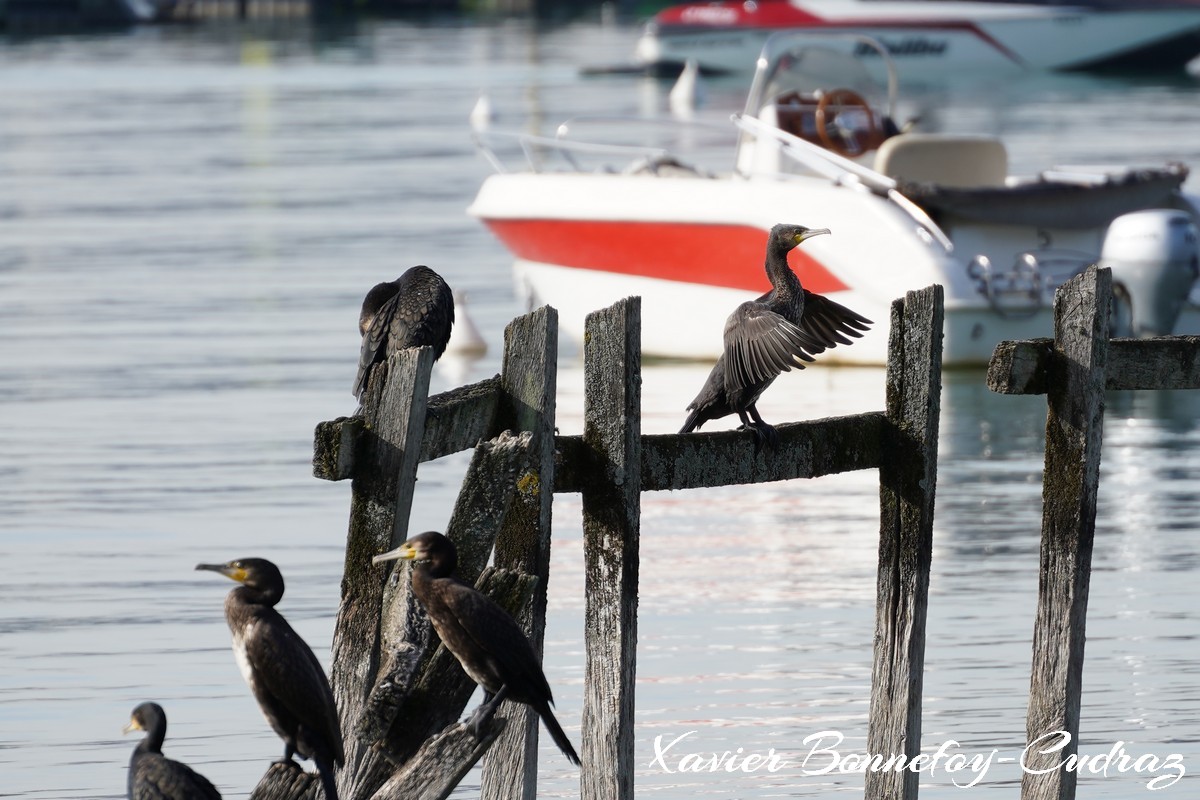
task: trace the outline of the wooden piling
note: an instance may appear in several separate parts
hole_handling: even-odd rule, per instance
[[[916,754],[920,746],[920,701],[939,410],[942,294],[939,286],[911,294],[893,308],[887,411],[779,426],[779,447],[760,455],[748,433],[733,431],[643,437],[640,430],[640,300],[633,297],[589,316],[584,348],[586,392],[583,436],[555,436],[557,317],[549,307],[520,318],[508,326],[502,375],[427,399],[430,358],[428,351],[395,354],[370,378],[361,418],[345,418],[317,426],[313,474],[332,480],[354,478],[343,600],[335,636],[335,684],[347,740],[348,760],[340,781],[344,800],[398,800],[399,796],[444,797],[488,745],[453,724],[474,687],[434,634],[408,587],[408,569],[369,567],[371,557],[405,540],[416,464],[477,444],[447,532],[460,549],[459,578],[471,582],[494,547],[495,570],[484,570],[476,585],[514,613],[540,654],[543,641],[553,492],[581,490],[583,497],[587,603],[581,794],[585,800],[626,800],[634,796],[634,707],[641,492],[813,477],[851,470],[881,469],[881,533],[875,688],[868,736],[873,752]],[[510,703],[502,706],[504,725],[483,768],[482,796],[489,800],[534,799],[538,719],[527,707]],[[869,797],[915,798],[915,781],[867,778]],[[279,769],[280,788],[293,778]],[[296,800],[283,792],[270,800]]]
[[[532,599],[523,612],[514,615],[527,634],[539,658],[542,653],[545,627],[546,595],[549,576],[551,521],[555,466],[554,445],[558,333],[557,312],[548,306],[510,322],[505,333],[505,347],[501,377],[501,405],[496,414],[503,427],[528,432],[531,437],[529,467],[518,481],[517,492],[496,541],[494,564],[538,577],[538,583]],[[507,704],[510,722],[484,763],[480,800],[532,800],[536,796],[538,717],[528,706]]]
[[[1110,270],[1093,267],[1062,286],[1055,295],[1055,339],[1001,342],[994,351],[987,377],[990,390],[1007,394],[1046,394],[1048,400],[1039,583],[1027,723],[1028,751],[1023,765],[1022,800],[1072,800],[1076,792],[1076,772],[1058,766],[1078,750],[1086,619],[1099,478],[1105,390],[1200,389],[1200,336],[1178,336],[1143,339],[1108,339],[1112,281]],[[1052,753],[1043,752],[1050,746],[1062,744],[1068,735],[1069,743]]]
[[[920,752],[923,666],[931,554],[940,407],[943,300],[942,286],[934,286],[893,302],[886,387],[887,398],[884,455],[880,463],[881,515],[873,673],[867,751],[887,757],[903,754],[908,762]],[[907,770],[867,771],[865,797],[913,800],[917,798],[919,773]]]
[[[362,397],[362,420],[370,435],[362,438],[363,451],[357,462],[370,468],[354,470],[341,600],[334,635],[331,681],[344,732],[353,730],[377,678],[381,637],[381,608],[387,571],[370,565],[373,556],[402,544],[406,533],[422,438],[433,353],[430,347],[391,353],[386,369],[374,368]],[[341,771],[340,792],[348,798],[369,790],[357,786],[358,782],[372,789],[385,777],[388,765],[354,735],[345,737],[346,762]]]
[[[443,737],[440,748],[421,748],[425,741],[458,718],[475,687],[450,653],[439,646],[422,608],[410,592],[408,567],[371,566],[371,557],[405,541],[417,463],[468,448],[482,437],[494,436],[476,447],[446,533],[459,548],[458,577],[484,591],[530,628],[536,620],[538,649],[544,624],[545,582],[548,570],[550,494],[538,491],[540,478],[553,487],[553,421],[557,319],[552,309],[544,309],[509,325],[503,375],[430,398],[426,397],[432,352],[412,350],[391,354],[386,367],[374,370],[363,398],[362,416],[318,424],[314,444],[314,475],[331,480],[354,479],[342,604],[335,633],[333,681],[345,732],[347,762],[340,775],[341,796],[347,800],[389,800],[409,791],[422,759],[430,787],[441,786],[448,792],[470,763],[443,761],[448,757],[477,759],[487,747],[471,748]],[[531,726],[524,706],[509,705],[497,717],[505,731],[498,738],[514,740],[524,756],[519,770],[512,771],[510,757],[501,757],[495,770],[509,779],[500,796],[533,796],[536,768],[536,742],[523,729]],[[498,568],[481,573],[495,545]],[[502,432],[509,426],[527,428],[517,436]],[[288,776],[276,775],[280,793]]]
[[[1077,752],[1087,603],[1090,581],[1102,437],[1112,273],[1092,268],[1061,287],[1055,296],[1055,379],[1049,383],[1039,584],[1026,738],[1031,744],[1047,734],[1063,731],[1072,739],[1057,753],[1034,747],[1025,753],[1021,795],[1024,800],[1069,800],[1075,796],[1076,771],[1054,767]]]
[[[634,297],[587,316],[584,349],[585,397],[583,445],[589,450],[590,477],[582,486],[583,525],[585,556],[585,637],[586,659],[584,704],[582,713],[581,800],[632,800],[634,793],[634,709],[637,632],[641,474],[640,389],[640,298]]]

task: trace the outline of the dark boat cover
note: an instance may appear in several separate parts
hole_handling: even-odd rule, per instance
[[[999,224],[1073,229],[1105,226],[1115,217],[1138,210],[1179,207],[1179,189],[1188,175],[1187,167],[1177,162],[1161,168],[1132,169],[1118,174],[1077,174],[1047,171],[1040,179],[1004,187],[956,188],[923,183],[901,181],[898,186],[900,192],[925,210],[937,221],[951,223],[955,220]]]

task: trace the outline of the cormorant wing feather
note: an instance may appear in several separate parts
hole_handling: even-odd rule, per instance
[[[540,698],[552,703],[552,694],[538,658],[527,636],[510,614],[481,592],[455,580],[452,609],[463,631],[500,668],[502,681],[508,685],[512,696],[523,700]]]
[[[373,317],[370,325],[363,334],[357,373],[354,386],[354,395],[359,396],[365,388],[370,368],[376,363],[386,358],[386,347],[393,320],[402,295],[398,292],[386,302]]]
[[[443,279],[431,270],[417,267],[411,269],[400,277],[397,291],[380,308],[363,334],[358,370],[354,387],[354,395],[359,397],[365,388],[371,366],[385,359],[389,342],[396,349],[425,346],[433,347],[435,360],[442,355],[449,339],[455,316],[453,293]]]
[[[860,338],[873,322],[844,306],[822,295],[804,289],[804,303],[800,326],[810,337],[822,345],[822,349],[835,347],[839,344],[848,345],[852,343],[846,336]]]
[[[221,794],[209,780],[186,765],[155,753],[144,754],[137,762],[133,793],[133,800],[179,800],[183,798],[190,800],[221,800]]]
[[[272,614],[255,626],[255,634],[245,639],[246,657],[256,676],[257,691],[268,694],[301,724],[324,737],[336,763],[344,763],[341,732],[331,688],[320,663],[310,648],[283,617],[272,609]]]
[[[814,355],[823,351],[825,347],[820,340],[760,303],[746,302],[739,306],[727,320],[724,334],[725,382],[727,389],[736,390],[765,382],[792,368],[805,368],[801,361],[812,362]]]

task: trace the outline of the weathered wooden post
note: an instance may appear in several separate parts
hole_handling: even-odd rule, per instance
[[[904,754],[910,760],[920,752],[923,667],[931,554],[940,406],[943,305],[943,287],[933,286],[893,302],[886,383],[888,425],[880,470],[881,492],[881,516],[873,674],[867,752],[887,756]],[[916,800],[919,774],[908,770],[867,771],[865,796],[870,800]]]
[[[1077,751],[1087,604],[1090,580],[1102,438],[1111,294],[1111,272],[1092,268],[1061,287],[1055,297],[1054,379],[1047,384],[1048,405],[1039,586],[1026,740],[1032,744],[1047,734],[1062,731],[1071,739],[1059,752],[1043,752],[1036,745],[1028,750],[1024,762],[1021,797],[1025,800],[1069,800],[1075,796],[1076,772],[1054,766]]]
[[[1030,743],[1061,730],[1072,738],[1059,752],[1045,752],[1036,746],[1026,751],[1022,780],[1022,800],[1069,800],[1075,796],[1076,771],[1056,768],[1062,759],[1077,752],[1087,604],[1090,580],[1102,438],[1111,295],[1111,272],[1092,268],[1060,288],[1055,297],[1055,349],[1058,377],[1049,384],[1039,585],[1026,739]]]
[[[935,286],[896,302],[892,311],[887,411],[778,426],[780,445],[770,453],[757,453],[749,436],[737,431],[642,437],[640,429],[640,299],[630,298],[589,317],[585,345],[586,402],[583,436],[554,436],[558,318],[549,307],[514,321],[508,328],[502,376],[426,400],[431,358],[427,350],[389,355],[388,370],[374,373],[364,396],[363,417],[323,423],[317,429],[314,474],[327,479],[355,478],[343,597],[336,630],[334,681],[347,738],[348,760],[340,781],[344,800],[443,798],[486,747],[453,722],[473,687],[444,648],[431,651],[428,622],[408,591],[407,573],[371,568],[371,557],[405,539],[417,463],[478,444],[447,532],[460,544],[460,577],[469,581],[485,562],[494,537],[496,566],[512,571],[481,575],[478,585],[498,588],[540,652],[544,632],[553,492],[582,491],[587,575],[587,669],[583,721],[581,796],[588,800],[626,800],[633,797],[633,738],[640,492],[783,480],[879,467],[881,477],[881,533],[875,675],[869,742],[873,752],[901,752],[911,758],[920,748],[920,700],[940,399],[942,290]],[[493,755],[484,766],[483,795],[490,800],[531,799],[535,796],[538,719],[527,707],[510,705]],[[868,774],[868,797],[916,798],[916,780],[890,772]],[[281,774],[270,800],[295,800],[290,775]],[[505,428],[523,432],[516,436],[496,435]]]
[[[342,597],[334,635],[331,682],[345,732],[354,730],[378,676],[381,635],[381,610],[387,571],[371,567],[371,557],[401,544],[406,534],[421,447],[433,354],[431,348],[398,351],[389,356],[387,370],[374,369],[362,398],[362,423],[372,435],[362,437],[362,452],[354,457],[372,468],[353,470],[351,508],[342,585]],[[340,772],[339,793],[347,798],[357,797],[373,789],[388,770],[387,762],[355,736],[345,736],[346,763]]]
[[[585,401],[583,441],[593,457],[591,477],[582,487],[586,598],[585,627],[586,662],[581,755],[581,800],[632,800],[634,793],[634,705],[636,664],[641,474],[640,389],[640,298],[633,297],[587,316],[584,347]]]
[[[474,454],[446,532],[459,545],[459,577],[491,595],[533,631],[540,650],[548,566],[550,492],[553,486],[553,433],[557,331],[555,311],[545,309],[515,320],[507,331],[503,375],[431,398],[427,397],[432,352],[412,350],[389,354],[387,367],[374,370],[363,398],[362,415],[319,424],[315,435],[314,475],[329,480],[354,479],[342,601],[335,632],[333,682],[345,733],[347,761],[338,778],[344,800],[444,797],[492,742],[493,734],[478,743],[457,719],[475,686],[444,647],[434,648],[430,624],[409,589],[408,569],[372,566],[372,556],[399,545],[406,537],[417,463],[474,447]],[[501,756],[492,770],[508,782],[495,797],[533,796],[536,767],[536,740],[525,730],[538,722],[520,713],[519,723],[496,716],[496,731],[515,738],[518,758]],[[256,791],[256,797],[289,800],[312,794],[314,783],[282,766],[272,769]],[[495,544],[497,569],[482,571]],[[527,429],[516,436],[503,431]]]
[[[540,657],[543,646],[550,553],[551,519],[555,468],[554,441],[558,337],[557,312],[549,306],[512,321],[506,331],[506,346],[501,377],[503,407],[497,411],[501,426],[513,429],[531,433],[531,466],[518,482],[518,492],[496,542],[494,564],[538,577],[539,581],[526,613],[516,615]],[[508,704],[512,718],[484,764],[481,800],[533,800],[536,794],[538,717],[528,706]]]
[[[1028,755],[1024,762],[1021,797],[1025,800],[1069,800],[1075,796],[1076,772],[1057,766],[1077,752],[1087,607],[1100,465],[1105,390],[1200,389],[1200,336],[1177,336],[1142,339],[1108,339],[1111,292],[1111,271],[1094,267],[1058,289],[1055,301],[1055,339],[1000,342],[992,356],[987,377],[990,390],[1007,394],[1047,394],[1048,403],[1039,584],[1027,726]],[[1070,735],[1069,744],[1054,752],[1040,752],[1065,740],[1060,732]]]

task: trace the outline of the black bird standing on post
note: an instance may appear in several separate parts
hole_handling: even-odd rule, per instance
[[[529,705],[538,713],[556,744],[572,764],[579,765],[579,757],[551,710],[552,694],[538,658],[527,636],[511,616],[488,597],[452,576],[457,564],[457,551],[451,540],[437,532],[425,532],[412,538],[396,549],[374,557],[373,563],[402,559],[413,561],[412,591],[424,607],[433,626],[445,646],[458,660],[469,677],[485,689],[484,701],[466,723],[478,740],[501,701],[507,699]]]
[[[435,360],[444,353],[454,321],[454,301],[451,289],[435,271],[423,264],[411,268],[394,281],[377,284],[365,296],[360,313],[359,326],[362,342],[359,364],[353,390],[354,397],[359,398],[366,387],[371,369],[376,363],[386,360],[389,350],[426,346],[433,347]]]
[[[284,594],[284,581],[278,568],[270,561],[258,558],[246,558],[222,564],[199,564],[195,569],[218,572],[241,584],[230,591],[225,601],[225,615],[232,634],[235,657],[245,679],[268,722],[286,744],[282,762],[290,762],[295,754],[315,761],[327,800],[337,800],[334,767],[344,763],[343,744],[335,701],[325,673],[313,652],[274,607]]]
[[[803,242],[817,235],[830,233],[829,229],[810,229],[802,226],[779,224],[771,229],[768,239],[765,268],[773,290],[755,300],[742,303],[727,319],[724,331],[724,349],[701,391],[687,408],[691,411],[679,433],[687,433],[697,429],[707,421],[737,412],[744,428],[754,433],[756,452],[765,444],[773,450],[779,437],[774,428],[762,420],[755,403],[781,372],[805,368],[801,361],[813,361],[815,355],[839,344],[852,344],[846,336],[861,337],[872,321],[835,302],[805,289],[787,262],[787,253]]]
[[[133,711],[129,722],[123,732],[144,731],[148,734],[135,748],[130,761],[127,789],[128,800],[221,800],[221,795],[211,782],[185,764],[165,757],[161,749],[166,735],[167,721],[163,708],[152,701],[139,704]]]

